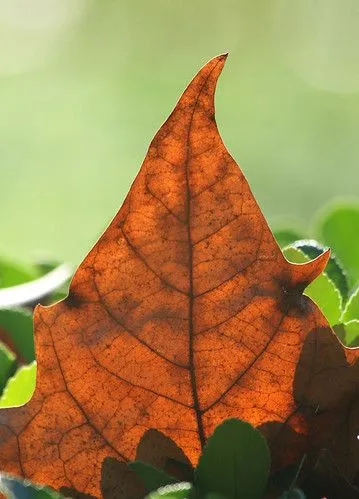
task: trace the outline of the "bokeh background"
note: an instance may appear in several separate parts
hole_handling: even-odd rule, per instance
[[[306,228],[319,208],[335,198],[359,196],[359,5],[357,0],[153,0],[0,0],[0,253],[25,260],[47,257],[78,263],[103,231],[121,204],[140,166],[152,137],[168,115],[188,81],[207,60],[223,51],[230,53],[217,93],[217,122],[227,147],[244,171],[261,206],[272,227],[286,223]]]

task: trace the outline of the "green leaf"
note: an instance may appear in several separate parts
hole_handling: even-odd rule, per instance
[[[11,261],[1,256],[0,261],[0,288],[12,287],[12,286],[25,283],[37,278],[39,275],[39,271],[33,266]]]
[[[303,234],[302,234],[298,231],[294,229],[288,228],[282,228],[284,229],[279,229],[274,231],[273,233],[276,240],[277,240],[278,244],[281,248],[285,247],[298,240],[303,238]]]
[[[36,304],[45,299],[45,300],[55,292],[57,292],[62,286],[66,287],[73,272],[72,267],[67,264],[63,264],[58,267],[47,274],[38,278],[33,281],[3,289],[0,289],[0,309],[27,306]]]
[[[21,360],[26,363],[30,363],[35,360],[35,356],[33,332],[33,322],[31,313],[23,309],[17,308],[19,309],[0,309],[0,339],[1,337],[1,330],[9,337],[14,346],[15,352],[19,354],[22,358]]]
[[[0,396],[9,378],[13,375],[16,368],[16,359],[14,354],[4,345],[0,341]]]
[[[149,494],[145,499],[160,499],[164,498],[171,499],[192,499],[193,497],[192,491],[193,491],[191,484],[187,482],[183,482],[177,484],[169,485],[160,488],[156,491]]]
[[[357,288],[353,294],[350,297],[344,309],[341,319],[342,322],[348,322],[354,320],[359,320],[359,288]]]
[[[345,336],[346,344],[351,347],[358,347],[359,345],[359,320],[353,320],[346,323],[345,324]]]
[[[195,488],[201,498],[210,493],[214,492],[221,494],[229,499],[257,499],[262,498],[268,479],[270,466],[270,453],[265,439],[262,434],[248,423],[237,419],[228,419],[216,428],[213,434],[209,439],[204,449],[195,472]]]
[[[62,264],[62,262],[57,260],[49,259],[43,259],[36,261],[35,264],[40,276],[43,276],[55,269]]]
[[[176,482],[175,478],[169,475],[162,470],[158,469],[151,465],[140,461],[136,461],[128,463],[129,468],[136,472],[136,473],[141,480],[145,487],[149,491],[153,491],[159,488]]]
[[[54,291],[44,300],[42,300],[43,304],[50,305],[66,298],[68,295],[70,280],[70,274],[68,280],[60,286]],[[40,274],[40,276],[44,276],[62,265],[62,263],[56,260],[43,260],[35,263]]]
[[[8,474],[0,472],[0,492],[4,493],[8,499],[62,499],[65,497],[48,487],[30,482],[29,480],[25,480]]]
[[[339,204],[332,206],[322,214],[317,224],[317,229],[318,239],[333,249],[335,253],[343,263],[349,275],[350,285],[353,285],[359,281],[359,203],[353,203],[351,204]]]
[[[2,395],[0,399],[0,408],[21,406],[29,401],[35,389],[36,383],[36,361],[27,366],[23,366],[17,370],[13,377],[9,378]]]
[[[353,320],[346,323],[339,324],[334,326],[334,330],[339,338],[345,346],[354,347],[359,347],[359,320]]]
[[[324,272],[319,277],[312,282],[305,290],[304,294],[310,297],[318,306],[327,319],[331,326],[339,323],[342,311],[342,299],[340,293],[331,280]],[[304,263],[311,259],[303,253],[301,249],[291,247],[284,248],[283,253],[288,260],[293,263]]]
[[[339,290],[345,302],[348,298],[349,292],[348,276],[342,264],[332,250],[325,272]],[[311,259],[314,259],[324,252],[328,248],[313,240],[304,239],[296,241],[290,245],[299,249]]]

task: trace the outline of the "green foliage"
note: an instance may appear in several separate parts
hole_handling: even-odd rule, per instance
[[[12,376],[16,367],[15,356],[4,344],[0,343],[0,394],[1,394],[6,384],[8,379]]]
[[[332,251],[325,272],[332,281],[342,295],[343,301],[347,300],[349,292],[348,276],[342,264],[334,253]],[[293,243],[294,247],[299,249],[312,260],[316,258],[328,248],[313,240],[298,240]]]
[[[156,468],[149,464],[139,461],[135,461],[128,464],[131,470],[136,472],[139,477],[147,490],[153,490],[175,483],[176,479],[172,477],[163,471]]]
[[[341,319],[342,322],[346,323],[353,320],[359,319],[359,288],[357,288],[350,297],[343,311],[343,313]]]
[[[195,487],[199,497],[215,492],[229,498],[246,499],[260,499],[265,489],[270,469],[270,456],[267,444],[260,432],[247,423],[234,419],[229,419],[217,427],[204,449],[195,472]]]
[[[348,272],[350,285],[352,286],[359,282],[359,203],[353,203],[351,204],[337,204],[325,210],[318,220],[316,230],[319,241],[331,247],[335,253],[340,259]]]
[[[21,479],[5,473],[0,473],[0,492],[4,493],[8,499],[64,499],[64,496],[45,486],[32,483],[30,481]]]
[[[36,373],[36,368],[33,333],[32,313],[24,309],[4,309],[0,311],[0,407],[6,407],[22,405],[28,401],[34,389]]]
[[[9,260],[4,257],[0,257],[0,288],[4,288],[9,287],[28,282],[35,279],[39,276],[39,272],[36,266],[30,264],[26,264]]]
[[[159,487],[158,492],[152,492],[148,497],[152,499],[159,497],[180,497],[196,499],[261,499],[267,484],[270,467],[270,454],[266,441],[260,432],[248,423],[237,419],[228,419],[217,427],[204,448],[194,473],[194,482],[193,489],[189,489],[187,484],[185,490],[181,488],[175,493],[185,495],[174,495],[174,487],[182,487],[182,484],[173,485],[174,478],[160,470],[141,462],[137,461],[129,464],[130,468],[136,472],[148,490],[153,490]]]
[[[285,247],[295,242],[295,241],[303,239],[303,234],[295,229],[289,228],[282,228],[284,229],[279,229],[274,231],[273,233],[280,247]]]
[[[320,308],[330,324],[333,325],[337,324],[340,320],[342,309],[342,298],[339,291],[335,286],[332,280],[323,272],[319,277],[310,284],[305,290],[305,294],[311,298]],[[304,263],[310,260],[310,258],[304,254],[302,250],[292,246],[284,248],[283,252],[286,258],[293,263]]]
[[[32,312],[31,300],[24,299],[23,292],[24,288],[40,282],[46,274],[57,269],[63,268],[62,274],[57,281],[59,285],[51,288],[50,294],[41,295],[43,304],[48,304],[63,298],[67,294],[69,270],[67,266],[61,266],[56,262],[39,262],[33,265],[13,263],[0,258],[0,407],[7,407],[23,405],[30,399],[35,387],[36,369]],[[28,306],[5,308],[2,290],[6,293],[11,293],[15,296],[21,295],[21,300],[29,304]]]
[[[0,408],[13,407],[24,405],[31,397],[36,385],[36,362],[34,361],[29,365],[20,367],[13,376],[8,379],[0,400]]]
[[[326,248],[330,247],[331,255],[325,272],[306,288],[304,293],[313,299],[322,311],[342,342],[347,346],[359,346],[359,208],[359,202],[335,204],[321,211],[320,215],[315,217],[316,221],[312,233],[319,240],[309,239],[292,240],[297,233],[295,229],[285,228],[274,230],[274,234],[287,259],[295,263],[303,263],[320,255]]]
[[[169,499],[192,499],[192,485],[186,482],[182,482],[177,484],[169,485],[160,488],[156,491],[152,492],[148,495],[146,499],[160,499],[164,498]],[[213,497],[212,499],[218,499]]]
[[[0,310],[0,327],[7,335],[13,344],[16,351],[21,357],[21,362],[30,363],[35,360],[35,355],[33,333],[33,326],[32,313],[28,310],[17,308],[19,309],[4,309]]]

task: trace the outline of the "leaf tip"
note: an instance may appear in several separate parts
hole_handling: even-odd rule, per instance
[[[321,254],[316,258],[312,260],[302,264],[292,264],[292,284],[296,287],[304,289],[322,273],[325,269],[330,257],[330,247]]]

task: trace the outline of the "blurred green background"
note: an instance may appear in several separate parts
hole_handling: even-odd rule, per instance
[[[286,219],[305,228],[316,210],[334,197],[359,196],[359,151],[357,139],[359,124],[359,6],[357,0],[230,0],[215,1],[154,0],[150,2],[137,0],[0,0],[0,253],[29,261],[44,256],[79,263],[119,208],[140,166],[151,139],[171,110],[188,81],[208,59],[224,51],[230,54],[217,91],[217,122],[228,149],[241,165],[266,216],[274,227]]]

